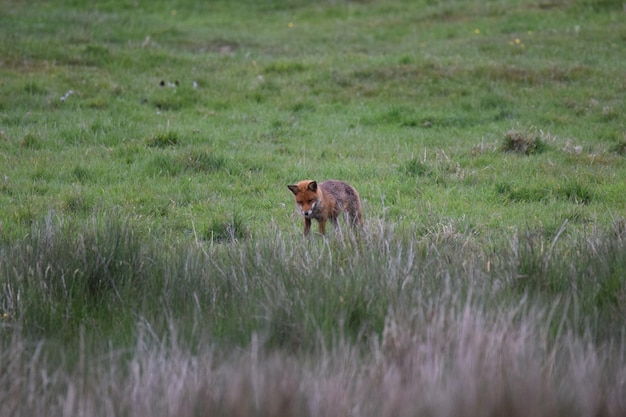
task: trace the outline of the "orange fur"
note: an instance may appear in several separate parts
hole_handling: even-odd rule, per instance
[[[311,219],[317,219],[319,226],[319,232],[325,235],[325,227],[328,220],[336,227],[338,227],[338,216],[343,212],[347,213],[350,223],[355,226],[358,224],[362,226],[363,222],[359,195],[357,191],[345,182],[334,180],[330,180],[319,183],[313,180],[303,180],[294,185],[288,185],[288,187],[295,197],[295,202],[304,218],[304,234],[309,235],[311,224]]]

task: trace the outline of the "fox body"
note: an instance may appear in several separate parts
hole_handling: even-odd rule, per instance
[[[358,193],[353,187],[344,182],[335,180],[330,180],[318,183],[313,180],[303,180],[294,185],[288,185],[289,190],[294,194],[296,204],[304,218],[304,235],[309,233],[312,219],[317,219],[319,226],[319,232],[325,235],[325,227],[328,220],[336,227],[338,227],[338,217],[342,212],[346,212],[350,223],[355,226],[358,224],[363,225],[360,200]]]

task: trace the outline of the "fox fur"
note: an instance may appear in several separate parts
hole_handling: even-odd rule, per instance
[[[329,219],[333,225],[338,229],[338,216],[343,212],[347,213],[349,221],[353,226],[359,225],[363,226],[363,219],[361,209],[361,204],[358,192],[351,186],[344,182],[336,180],[329,180],[318,183],[313,180],[305,180],[293,185],[288,185],[289,190],[294,194],[296,204],[304,218],[304,235],[308,235],[310,231],[312,219],[318,220],[319,232],[324,235],[326,223]]]

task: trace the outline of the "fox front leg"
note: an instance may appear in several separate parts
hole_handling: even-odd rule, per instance
[[[321,219],[318,221],[319,225],[319,233],[323,235],[325,235],[325,233],[326,219]]]
[[[305,236],[308,235],[311,227],[311,219],[309,218],[305,218],[304,221],[304,234]]]

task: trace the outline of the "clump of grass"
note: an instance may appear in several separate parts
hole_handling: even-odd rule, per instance
[[[108,48],[104,47],[100,45],[87,45],[84,49],[78,62],[75,63],[82,64],[90,66],[95,66],[104,65],[108,64],[111,60],[111,54]]]
[[[185,172],[206,173],[212,173],[222,171],[231,172],[230,166],[227,160],[223,157],[207,151],[196,151],[192,150],[185,154],[167,153],[154,155],[151,159],[147,161],[146,167],[147,171],[150,175],[159,175],[174,176],[179,175]]]
[[[406,162],[402,167],[401,171],[411,176],[427,176],[432,172],[432,168],[420,160],[420,158],[414,157]]]
[[[572,314],[572,319],[578,319],[578,314],[596,316],[601,324],[597,326],[595,336],[599,339],[605,339],[613,326],[623,326],[623,315],[626,311],[626,282],[623,277],[626,272],[625,233],[618,222],[612,231],[601,231],[596,229],[588,233],[574,237],[568,236],[567,222],[564,222],[557,232],[549,235],[543,232],[526,232],[512,242],[515,263],[517,271],[513,284],[525,293],[549,299],[566,294],[571,294],[579,305],[580,311],[565,313]]]
[[[157,175],[174,176],[181,174],[186,168],[184,161],[175,155],[171,154],[157,154],[147,160],[145,166],[147,175],[153,176]]]
[[[433,123],[429,120],[425,120],[421,121],[414,113],[414,110],[403,106],[395,106],[371,118],[365,120],[365,123],[372,124],[386,124],[412,128],[417,127],[431,127]]]
[[[423,158],[417,157],[412,158],[399,167],[399,171],[403,174],[414,177],[418,177],[427,178],[431,181],[436,184],[444,185],[451,178],[463,178],[463,171],[458,163],[454,161],[442,150],[435,150],[432,161],[428,160],[425,152]]]
[[[21,139],[20,142],[20,146],[24,148],[33,149],[40,149],[42,144],[42,140],[40,136],[40,135],[32,133],[28,132],[30,133],[26,133]]]
[[[276,61],[264,67],[264,72],[268,74],[272,73],[281,74],[289,74],[301,72],[305,71],[307,67],[303,62],[287,61]]]
[[[496,184],[495,188],[496,192],[508,200],[514,202],[547,202],[554,200],[566,201],[582,205],[588,204],[594,200],[595,196],[589,185],[583,182],[575,181],[571,181],[565,184],[546,184],[526,186],[522,186],[518,184],[512,184],[503,182]]]
[[[179,134],[174,130],[169,130],[169,129],[163,132],[158,132],[146,139],[146,145],[150,147],[159,147],[159,148],[175,146],[179,144]]]
[[[228,169],[227,161],[225,158],[207,150],[203,151],[197,151],[189,152],[184,158],[185,164],[187,168],[195,172],[209,173]]]
[[[612,146],[610,149],[610,151],[617,154],[621,156],[626,156],[626,138],[625,138],[620,141]]]
[[[504,140],[501,149],[505,152],[512,152],[525,155],[539,154],[545,151],[547,147],[545,143],[538,135],[528,131],[524,132],[517,130],[510,130],[505,133]]]
[[[508,200],[514,202],[537,202],[548,201],[552,196],[551,191],[546,187],[522,187],[516,184],[502,183],[498,183],[495,188],[497,193],[503,195]]]
[[[88,213],[92,209],[92,205],[88,198],[83,194],[82,190],[77,189],[72,191],[68,195],[64,196],[61,204],[61,208],[64,212],[76,214],[77,213]]]
[[[213,220],[207,229],[204,234],[205,240],[218,243],[238,241],[249,236],[249,232],[244,223],[240,215],[234,214],[231,219],[226,220],[222,218],[213,219]]]
[[[47,94],[48,90],[44,87],[41,86],[38,82],[29,80],[23,87],[23,91],[28,94],[31,95],[40,95],[42,96]]]
[[[113,315],[122,322],[125,316],[115,303],[137,298],[133,291],[141,279],[143,266],[136,262],[146,262],[139,256],[140,242],[134,232],[123,221],[112,216],[94,217],[91,223],[76,230],[73,224],[60,221],[59,217],[51,213],[44,224],[35,224],[29,238],[1,248],[0,265],[5,272],[10,256],[13,271],[6,275],[5,286],[5,310],[10,310],[21,323],[35,333],[52,334],[72,334],[83,321],[97,322],[100,326],[112,322]],[[72,212],[83,210],[84,201],[81,194],[66,201],[67,211]],[[23,293],[25,298],[19,299]]]
[[[91,173],[88,169],[81,165],[76,165],[71,171],[71,175],[73,179],[77,180],[79,182],[83,183],[91,179],[92,178],[92,174]]]
[[[592,191],[587,184],[577,181],[573,181],[568,183],[562,187],[558,190],[561,195],[566,199],[577,204],[588,204],[594,199],[594,195]]]

